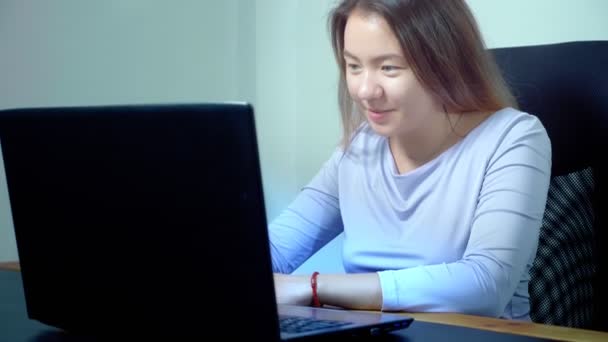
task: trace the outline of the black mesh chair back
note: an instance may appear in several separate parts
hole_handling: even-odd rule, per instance
[[[600,312],[606,308],[608,283],[602,279],[608,276],[606,246],[608,240],[606,217],[606,175],[605,167],[608,157],[606,132],[608,125],[608,41],[579,41],[542,45],[491,49],[500,69],[517,99],[521,110],[536,115],[545,125],[552,143],[552,174],[546,210],[543,218],[537,255],[531,270],[529,287],[532,320],[541,323],[600,330],[607,330],[607,314]]]

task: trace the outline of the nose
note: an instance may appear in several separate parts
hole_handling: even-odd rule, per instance
[[[383,91],[381,85],[377,81],[372,73],[366,71],[362,76],[360,81],[359,88],[357,94],[360,100],[369,100],[376,99],[382,96]]]

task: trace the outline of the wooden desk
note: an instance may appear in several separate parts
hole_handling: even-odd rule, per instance
[[[19,271],[20,269],[19,263],[17,262],[0,262],[0,269],[3,270]]]
[[[427,322],[437,323],[501,332],[567,341],[608,341],[608,332],[603,332],[542,324],[526,322],[513,321],[501,319],[469,315],[452,313],[413,313],[408,315],[413,317],[417,320]]]
[[[500,332],[567,341],[600,341],[604,342],[608,341],[608,332],[603,332],[533,323],[513,321],[501,319],[453,313],[409,313],[406,315],[414,317],[417,320],[424,322],[438,323],[442,324]],[[7,270],[20,271],[19,262],[0,262],[0,269]]]

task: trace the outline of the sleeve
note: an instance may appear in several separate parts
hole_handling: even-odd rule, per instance
[[[274,220],[269,224],[269,238],[273,272],[284,273],[291,273],[318,250],[338,235],[344,229],[340,213],[338,194],[338,165],[343,154],[337,149],[308,185],[304,187],[291,204]]]
[[[516,287],[528,269],[528,264],[535,255],[549,187],[551,167],[551,144],[545,129],[537,119],[531,120],[522,119],[515,123],[507,133],[488,162],[471,228],[469,239],[462,259],[457,262],[378,272],[383,293],[383,310],[392,311],[457,312],[499,317],[514,294]]]

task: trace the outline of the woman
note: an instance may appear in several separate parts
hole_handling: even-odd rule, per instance
[[[343,143],[286,210],[270,224],[269,230],[277,299],[279,303],[326,305],[355,309],[421,312],[457,312],[525,320],[529,320],[528,272],[534,259],[550,180],[551,146],[545,129],[535,116],[519,111],[494,62],[486,50],[474,19],[464,0],[343,0],[332,12],[329,20],[333,46],[341,77],[339,94],[343,128]],[[340,232],[344,232],[343,261],[346,274],[288,275]]]

